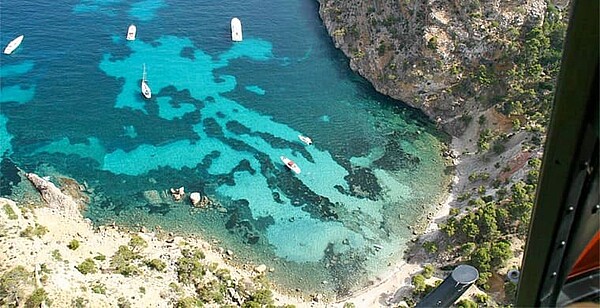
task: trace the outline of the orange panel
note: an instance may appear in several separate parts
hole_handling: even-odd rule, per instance
[[[568,277],[571,278],[583,273],[596,269],[600,268],[600,231],[598,231],[591,240],[581,253],[578,259],[575,263]]]

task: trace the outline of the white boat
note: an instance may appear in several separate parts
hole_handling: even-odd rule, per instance
[[[21,35],[11,41],[5,48],[3,52],[8,55],[9,54],[11,54],[15,49],[19,47],[24,38],[24,35]]]
[[[137,30],[135,25],[131,24],[128,29],[126,39],[130,41],[131,41],[135,40],[136,36],[136,34]]]
[[[232,41],[242,41],[243,37],[242,32],[242,27],[241,22],[237,17],[236,19],[235,17],[231,19],[231,31]]]
[[[147,83],[146,78],[146,72],[145,65],[144,63],[143,70],[143,75],[141,85],[141,92],[142,94],[145,98],[150,99],[151,97],[151,90]]]
[[[311,145],[312,143],[312,139],[306,136],[300,135],[298,135],[298,138],[303,142],[308,145]]]
[[[287,168],[288,168],[293,171],[297,174],[300,174],[301,170],[300,169],[293,161],[288,158],[284,156],[280,156],[280,158]]]

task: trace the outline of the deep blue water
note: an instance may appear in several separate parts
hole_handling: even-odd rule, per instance
[[[0,56],[0,151],[5,159],[1,169],[3,178],[14,178],[8,159],[23,169],[44,176],[69,176],[87,185],[93,193],[85,215],[97,223],[141,224],[170,230],[199,233],[235,251],[241,262],[265,263],[274,268],[272,279],[285,286],[306,290],[325,289],[341,295],[365,286],[368,280],[383,273],[389,265],[399,259],[410,235],[409,225],[417,224],[437,201],[445,189],[444,165],[439,153],[439,134],[422,114],[375,93],[370,85],[349,70],[347,60],[334,48],[318,16],[318,3],[307,0],[268,2],[256,0],[216,1],[151,0],[141,1],[8,1],[0,2],[0,43],[4,46],[13,38],[24,33],[24,43],[11,55]],[[191,208],[188,202],[175,202],[166,191],[182,186],[189,192],[198,191],[216,201],[220,206],[200,210]],[[243,24],[244,42],[230,42],[229,20],[237,16]],[[149,101],[142,98],[139,89],[144,64],[153,96]],[[303,171],[297,176],[285,168],[279,158],[282,154],[293,159]],[[137,40],[125,41],[126,28],[132,23],[137,26]],[[298,134],[310,135],[315,144],[306,146],[297,139]],[[1,194],[10,195],[10,189],[4,187]]]

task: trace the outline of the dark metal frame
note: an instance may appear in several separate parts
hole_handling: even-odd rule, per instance
[[[523,307],[556,306],[558,298],[565,286],[569,272],[582,250],[600,226],[598,198],[598,142],[599,138],[598,115],[599,22],[598,17],[599,8],[597,0],[575,1],[573,8],[567,33],[554,104],[531,223],[522,268],[522,275],[519,283],[516,306]]]

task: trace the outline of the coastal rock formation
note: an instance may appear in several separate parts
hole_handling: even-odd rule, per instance
[[[173,188],[170,189],[171,194],[175,201],[180,201],[185,196],[185,192],[184,187],[181,187],[177,189]]]
[[[200,193],[196,192],[194,192],[190,194],[190,200],[193,206],[197,206],[199,203],[201,199],[201,197]]]
[[[47,203],[49,207],[59,209],[63,213],[69,216],[76,216],[81,215],[79,211],[80,207],[76,201],[70,196],[64,193],[51,182],[33,173],[27,173],[26,176],[41,194],[43,200]]]
[[[190,194],[190,200],[193,206],[199,208],[205,208],[212,205],[213,203],[206,195],[202,196],[201,195],[201,194],[197,192],[194,192]]]
[[[420,109],[452,135],[458,136],[464,131],[466,124],[463,117],[477,117],[479,113],[493,106],[506,91],[506,85],[491,79],[495,77],[499,80],[514,68],[511,59],[515,54],[513,42],[529,29],[542,25],[548,3],[544,0],[492,1],[488,0],[448,1],[435,0],[381,1],[364,1],[320,0],[320,15],[336,47],[342,50],[350,60],[350,67],[371,82],[377,91]],[[557,1],[555,5],[560,8],[568,5],[568,1]]]

